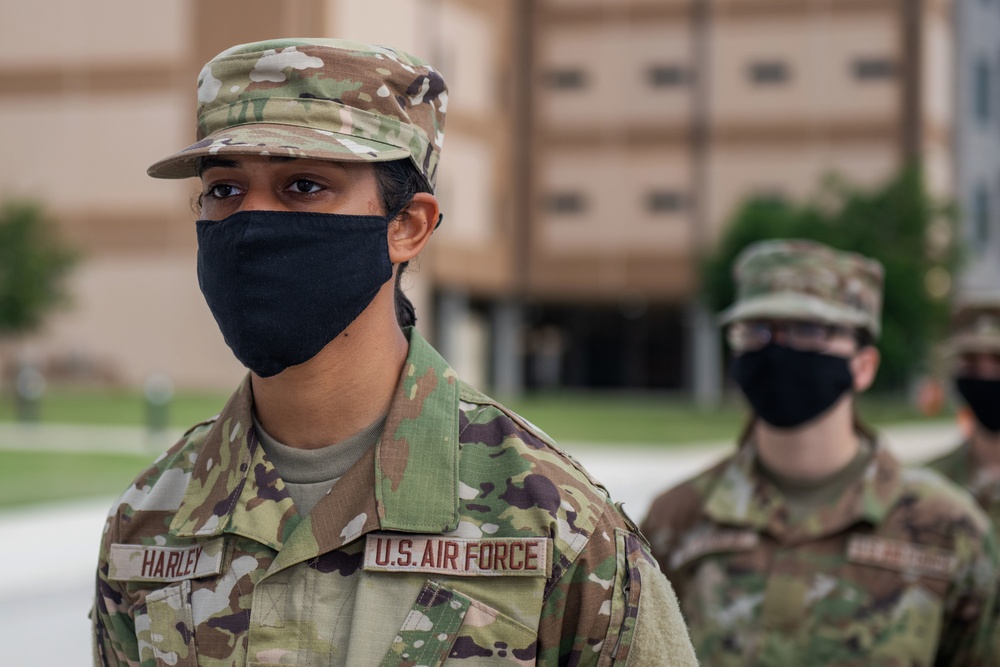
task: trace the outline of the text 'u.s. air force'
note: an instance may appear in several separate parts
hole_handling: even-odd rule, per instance
[[[364,569],[370,571],[436,573],[457,576],[548,576],[551,566],[550,562],[548,538],[538,537],[510,538],[482,538],[476,539],[439,536],[404,535],[373,533],[366,537]]]

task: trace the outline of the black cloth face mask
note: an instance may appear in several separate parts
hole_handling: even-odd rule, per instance
[[[794,428],[809,422],[828,410],[854,385],[847,358],[810,351],[800,351],[776,344],[770,344],[761,349],[744,353],[734,359],[730,368],[730,375],[740,387],[756,413],[763,421],[777,428]]]
[[[261,377],[269,377],[312,358],[358,317],[392,275],[386,228],[397,212],[385,217],[318,213],[244,210],[219,221],[197,221],[198,253],[197,268],[200,287],[226,341],[239,361]]]
[[[1000,380],[995,380],[965,377],[958,377],[955,381],[956,388],[967,404],[980,424],[992,433],[1000,433]]]

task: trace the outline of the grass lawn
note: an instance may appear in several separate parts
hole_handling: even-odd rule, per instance
[[[92,497],[113,497],[122,492],[130,481],[152,460],[152,456],[112,454],[50,452],[5,451],[0,450],[0,508],[10,508],[38,503]]]
[[[544,430],[557,440],[571,442],[623,442],[668,444],[734,438],[746,416],[742,403],[734,398],[718,408],[702,409],[679,397],[655,393],[574,392],[564,391],[530,395],[502,402]],[[66,423],[141,426],[145,423],[145,408],[141,393],[125,391],[104,391],[56,390],[45,395],[40,410],[40,421],[44,423]],[[169,422],[171,427],[183,429],[219,413],[228,398],[225,394],[184,393],[176,395],[169,408]],[[861,396],[860,413],[874,425],[925,419],[900,397]],[[0,393],[0,423],[16,420],[14,404],[10,395]]]
[[[137,391],[115,390],[77,390],[57,389],[46,393],[42,400],[39,410],[40,421],[44,423],[57,423],[142,426],[146,419],[146,409],[142,394]],[[170,427],[186,428],[218,413],[228,398],[227,394],[193,393],[179,393],[172,400],[168,411]],[[0,393],[0,422],[16,420],[14,398],[8,393]]]
[[[745,420],[743,406],[736,400],[716,409],[699,409],[687,401],[661,394],[563,392],[528,396],[503,402],[561,442],[632,443],[655,446],[735,438]],[[0,450],[0,508],[63,499],[117,495],[154,455],[7,451]],[[87,392],[52,391],[45,396],[40,413],[41,422],[141,426],[145,418],[141,394],[133,392]],[[219,412],[227,397],[221,394],[179,394],[170,406],[169,421],[174,428],[185,428]],[[875,426],[924,419],[901,398],[863,397],[860,413]],[[0,394],[0,422],[15,420],[11,396]]]

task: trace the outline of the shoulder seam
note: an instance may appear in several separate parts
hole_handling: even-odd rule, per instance
[[[593,530],[586,535],[586,540],[583,546],[577,551],[573,555],[572,559],[568,559],[564,568],[555,577],[555,570],[553,570],[553,576],[549,579],[543,592],[543,603],[548,600],[551,593],[566,574],[572,567],[590,543],[598,527],[606,517],[609,510],[615,506],[610,501],[604,504],[604,509],[594,524]],[[561,563],[553,562],[553,568],[561,565]],[[555,551],[553,548],[553,556],[555,556]]]

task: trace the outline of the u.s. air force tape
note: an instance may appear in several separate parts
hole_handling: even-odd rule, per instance
[[[221,538],[193,545],[172,547],[119,544],[111,544],[109,554],[109,580],[129,581],[171,582],[220,574],[222,567],[225,540]]]
[[[551,570],[550,539],[542,537],[502,538],[469,538],[371,533],[366,536],[364,567],[365,571],[432,573],[456,576],[526,576],[549,577]]]
[[[915,544],[895,539],[875,536],[855,534],[851,536],[847,549],[847,558],[853,562],[947,580],[953,579],[958,571],[959,559],[953,552],[932,546]]]

